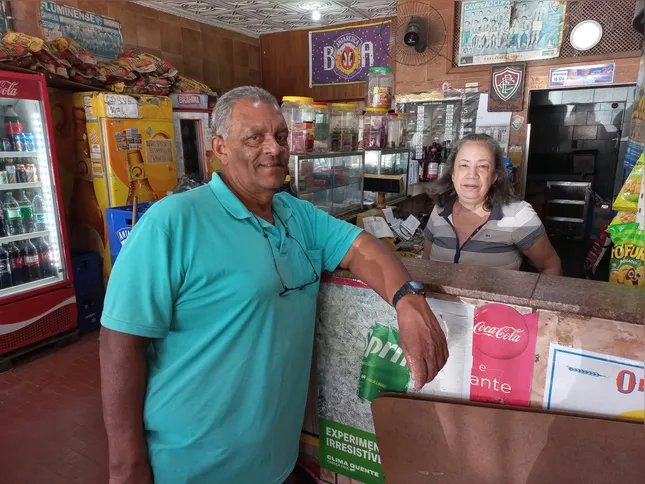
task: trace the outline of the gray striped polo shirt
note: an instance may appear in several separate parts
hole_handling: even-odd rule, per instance
[[[430,259],[437,261],[460,263],[505,269],[519,270],[522,260],[522,254],[538,240],[545,232],[545,228],[530,204],[524,201],[513,202],[507,205],[493,205],[489,218],[473,235],[458,248],[457,235],[452,222],[454,201],[444,207],[434,207],[424,234],[427,239],[433,243]]]

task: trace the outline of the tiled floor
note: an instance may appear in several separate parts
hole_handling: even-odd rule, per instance
[[[0,374],[0,484],[98,484],[107,483],[107,443],[102,421],[98,348],[98,332],[93,332],[67,347],[55,351],[28,362],[19,364],[15,369]]]

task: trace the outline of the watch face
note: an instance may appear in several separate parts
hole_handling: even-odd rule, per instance
[[[416,281],[410,281],[409,283],[411,287],[415,290],[424,290],[424,285]]]

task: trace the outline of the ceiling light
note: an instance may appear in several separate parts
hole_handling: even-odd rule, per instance
[[[314,21],[318,21],[321,19],[321,15],[319,11],[317,10],[313,10],[312,13],[312,18]]]
[[[584,20],[576,25],[572,30],[570,36],[570,43],[576,50],[581,51],[589,50],[596,46],[602,38],[603,30],[601,25],[597,21],[591,20]]]

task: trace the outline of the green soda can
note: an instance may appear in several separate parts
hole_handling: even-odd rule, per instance
[[[402,350],[399,346],[400,342],[399,333],[389,327],[376,323],[368,333],[367,343],[363,358],[361,373],[359,378],[357,394],[360,398],[372,402],[380,392],[406,392],[410,377],[409,369]]]

